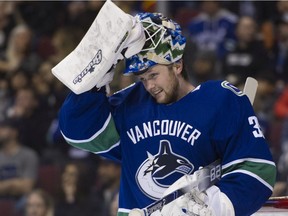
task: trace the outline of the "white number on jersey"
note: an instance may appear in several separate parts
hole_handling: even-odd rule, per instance
[[[216,178],[220,178],[221,176],[221,167],[222,166],[218,165],[217,166],[211,169],[210,172],[210,181],[214,181]]]
[[[264,138],[263,132],[261,130],[260,125],[256,116],[250,116],[248,119],[249,124],[252,125],[255,130],[253,130],[253,134],[255,138],[263,137]]]

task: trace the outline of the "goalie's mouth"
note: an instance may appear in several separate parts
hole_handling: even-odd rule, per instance
[[[157,97],[163,92],[163,89],[159,89],[161,90],[152,91],[151,94],[152,96],[156,98]]]
[[[154,94],[156,95],[162,92],[164,90],[157,90],[159,91],[155,91]]]

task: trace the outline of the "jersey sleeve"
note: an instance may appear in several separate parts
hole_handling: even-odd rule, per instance
[[[225,193],[232,202],[235,210],[235,215],[250,215],[258,210],[272,194],[276,176],[276,168],[272,158],[268,144],[262,132],[256,116],[247,96],[228,88],[221,88],[219,93],[224,95],[221,100],[216,105],[218,114],[214,123],[213,140],[216,149],[222,160],[222,177],[218,185],[221,191]]]
[[[120,140],[111,111],[111,107],[105,93],[89,91],[79,95],[77,95],[72,92],[68,95],[60,110],[59,117],[59,124],[62,135],[69,144],[77,148],[102,155],[103,156],[116,160],[121,160],[120,147]]]

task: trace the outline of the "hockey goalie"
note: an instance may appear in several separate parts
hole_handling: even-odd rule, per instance
[[[67,143],[75,147],[121,162],[122,168],[119,196],[118,216],[152,215],[157,216],[189,216],[193,215],[208,216],[248,216],[257,211],[272,194],[276,173],[276,169],[268,145],[249,99],[245,93],[224,80],[213,80],[205,82],[198,86],[193,86],[189,81],[185,66],[183,58],[186,40],[178,23],[159,13],[139,13],[134,17],[125,13],[111,1],[106,1],[90,28],[75,50],[52,69],[53,74],[71,90],[59,112],[59,120],[61,132]],[[137,81],[132,85],[110,96],[107,95],[106,88],[113,78],[113,69],[121,59],[125,60],[124,75],[137,77]],[[220,161],[217,165],[209,166],[215,161]]]

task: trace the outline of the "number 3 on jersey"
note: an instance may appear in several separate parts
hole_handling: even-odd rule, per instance
[[[254,129],[253,132],[254,137],[257,138],[263,137],[264,138],[263,132],[261,130],[260,125],[256,116],[250,116],[248,119],[249,124],[253,126]]]

